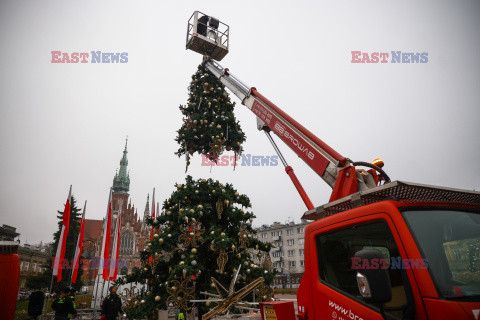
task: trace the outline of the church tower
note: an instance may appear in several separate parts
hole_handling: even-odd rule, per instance
[[[120,212],[121,216],[120,243],[119,257],[125,261],[120,269],[120,274],[125,274],[131,272],[133,267],[140,267],[140,260],[139,251],[143,249],[144,242],[146,238],[146,234],[143,220],[138,215],[137,211],[129,198],[130,179],[127,167],[128,166],[127,151],[128,140],[127,138],[122,157],[120,161],[120,168],[116,173],[113,180],[113,185],[112,202],[114,219],[112,219],[112,230],[114,230],[114,222]]]
[[[130,184],[130,178],[127,168],[128,164],[127,153],[127,148],[128,140],[127,138],[120,163],[120,168],[117,170],[113,179],[111,237],[110,246],[110,250],[113,250],[113,241],[119,213],[121,216],[120,237],[119,260],[119,274],[124,275],[132,272],[133,268],[141,266],[140,255],[140,251],[144,249],[144,244],[148,237],[148,234],[144,218],[141,219],[129,196]],[[101,249],[103,236],[103,220],[98,220],[86,219],[85,226],[85,234],[84,245],[91,257],[99,257]],[[83,273],[82,279],[92,283],[98,269],[95,268]],[[149,212],[148,197],[147,202],[146,212]]]

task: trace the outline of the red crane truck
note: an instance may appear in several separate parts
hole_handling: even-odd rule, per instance
[[[480,309],[480,192],[397,181],[392,181],[382,169],[383,162],[377,159],[374,163],[356,162],[342,156],[263,96],[254,88],[246,85],[213,60],[221,60],[228,52],[229,27],[218,20],[196,11],[189,21],[187,33],[187,48],[203,54],[205,66],[257,116],[258,130],[264,130],[308,209],[301,218],[312,221],[305,230],[305,270],[297,295],[298,308],[297,316],[300,320],[309,319],[357,320],[376,319],[479,319]],[[315,208],[291,168],[286,162],[269,132],[274,133],[305,161],[333,190],[328,203]]]

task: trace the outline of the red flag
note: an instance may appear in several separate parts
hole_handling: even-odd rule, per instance
[[[159,217],[160,214],[159,205],[159,202],[157,202],[156,213]],[[157,227],[156,231],[158,234],[159,230],[159,227]]]
[[[111,224],[112,206],[110,201],[109,206],[109,208],[107,222],[107,226],[105,234],[105,244],[104,257],[103,255],[104,262],[109,260],[110,241],[111,237]],[[104,280],[108,280],[109,273],[108,272],[108,263],[104,263],[103,278]]]
[[[120,210],[118,215],[115,236],[113,245],[112,250],[112,262],[110,265],[110,280],[115,281],[117,277],[118,271],[118,259],[119,255],[120,239],[121,217],[121,210]]]
[[[112,197],[112,187],[110,190],[108,205],[107,208],[107,215],[104,222],[103,230],[104,234],[102,244],[102,248],[100,260],[101,262],[99,265],[98,275],[102,275],[102,276],[105,281],[108,280],[109,274],[108,269],[109,271],[109,264],[108,264],[110,244],[111,230],[111,225],[112,203],[111,205]]]
[[[152,204],[152,217],[154,220],[156,216],[155,209],[155,188],[153,189]],[[150,240],[153,240],[154,228],[153,224],[152,227],[152,228],[150,236]]]
[[[60,282],[62,277],[62,267],[65,254],[66,242],[69,229],[69,225],[71,206],[71,196],[72,186],[70,186],[70,189],[66,204],[64,209],[62,227],[57,248],[56,256],[54,262],[53,272],[53,276],[57,276],[57,282]]]
[[[83,242],[84,236],[85,216],[86,205],[87,201],[85,201],[82,217],[80,226],[79,235],[77,242],[75,254],[73,263],[72,282],[72,283],[76,283],[79,260],[79,259],[82,253]]]

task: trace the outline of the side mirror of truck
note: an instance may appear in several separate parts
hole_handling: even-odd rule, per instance
[[[359,250],[355,255],[355,258],[359,258],[361,268],[357,269],[357,275],[356,275],[359,292],[366,301],[370,303],[376,303],[381,305],[382,316],[383,314],[383,304],[390,301],[392,298],[392,293],[389,276],[387,269],[382,269],[380,261],[385,257],[377,250],[371,249]],[[374,269],[373,266],[377,266]]]

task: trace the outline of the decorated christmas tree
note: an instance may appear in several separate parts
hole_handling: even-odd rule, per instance
[[[257,301],[270,299],[271,291],[268,285],[272,283],[274,275],[269,254],[272,245],[257,240],[252,225],[254,214],[250,211],[251,205],[248,196],[239,194],[229,183],[225,185],[211,179],[193,180],[191,176],[187,176],[185,184],[177,184],[174,192],[163,204],[161,215],[154,219],[150,218],[147,223],[155,228],[155,232],[151,240],[147,242],[145,250],[141,253],[142,267],[123,279],[119,280],[120,284],[132,282],[146,283],[148,289],[138,296],[127,301],[125,310],[129,318],[155,318],[158,310],[166,309],[168,305],[188,313],[195,307],[201,315],[216,308],[220,311],[223,307],[220,302],[191,302],[191,300],[205,299],[221,293],[222,286],[228,289],[233,276],[238,272],[234,291],[247,287],[242,293],[243,297],[254,294],[248,289],[256,288]],[[200,292],[210,292],[206,295]]]
[[[196,152],[208,156],[209,159],[216,162],[219,156],[225,151],[233,150],[235,155],[239,155],[243,151],[242,144],[245,140],[245,135],[241,129],[240,125],[233,114],[235,103],[231,102],[223,84],[202,64],[198,68],[197,72],[192,76],[192,80],[189,87],[189,96],[187,105],[181,105],[180,110],[184,116],[182,127],[177,131],[178,135],[176,139],[181,146],[176,153],[179,157],[186,155],[187,169],[189,164],[189,157]]]

